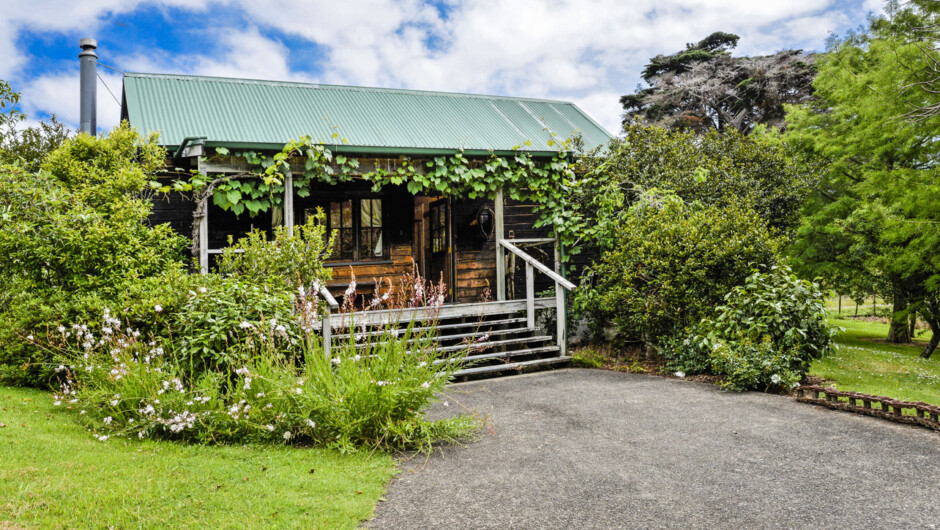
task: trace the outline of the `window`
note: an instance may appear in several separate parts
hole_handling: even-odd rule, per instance
[[[447,251],[447,233],[446,229],[447,223],[446,221],[447,217],[447,203],[443,201],[439,201],[432,204],[430,210],[430,221],[431,251],[435,254]]]
[[[383,236],[382,201],[377,198],[364,198],[333,201],[321,204],[326,214],[326,225],[331,233],[337,233],[331,256],[332,260],[359,261],[382,260],[386,256]],[[315,214],[317,208],[307,208],[304,215],[308,217]]]

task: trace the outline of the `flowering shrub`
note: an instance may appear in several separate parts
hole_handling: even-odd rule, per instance
[[[95,324],[61,326],[52,333],[51,347],[58,352],[62,389],[56,397],[57,403],[80,411],[79,417],[102,441],[114,436],[156,437],[205,443],[266,442],[316,444],[354,451],[358,446],[428,450],[434,442],[455,440],[474,431],[477,420],[466,416],[428,422],[422,414],[461,366],[462,355],[440,358],[435,350],[435,317],[443,289],[411,274],[402,281],[409,291],[391,296],[391,289],[376,292],[382,305],[393,300],[426,310],[426,320],[401,331],[388,325],[378,331],[355,325],[348,341],[337,340],[327,358],[318,335],[322,307],[316,294],[299,287],[294,294],[243,282],[237,277],[204,276],[175,314],[165,314],[161,306],[153,307],[154,320],[165,320],[163,336],[147,335],[106,310]],[[368,318],[350,306],[349,320]]]
[[[669,368],[691,373],[708,371],[725,376],[723,386],[735,390],[779,388],[791,388],[802,378],[812,361],[829,353],[834,348],[832,339],[836,330],[828,324],[823,302],[824,294],[816,284],[797,278],[787,266],[773,266],[766,272],[753,271],[742,286],[735,287],[726,297],[726,304],[717,308],[716,314],[696,325],[685,340],[672,343],[667,355],[670,360]]]
[[[237,277],[220,277],[216,275],[204,275],[179,311],[164,318],[172,320],[171,327],[176,339],[174,343],[176,359],[195,376],[207,371],[230,371],[258,353],[258,348],[269,342],[290,356],[299,349],[300,334],[297,321],[294,317],[295,298],[290,292],[245,282]]]
[[[241,364],[225,363],[200,371],[189,370],[185,356],[179,356],[172,341],[161,343],[143,338],[139,331],[124,326],[106,311],[99,326],[77,325],[59,330],[62,363],[58,368],[64,382],[55,402],[79,411],[79,419],[103,441],[113,436],[154,437],[206,443],[247,442],[269,442],[325,445],[351,451],[361,446],[428,450],[434,442],[455,440],[470,433],[476,426],[475,418],[464,416],[436,421],[424,420],[423,410],[433,401],[460,366],[460,356],[440,359],[433,348],[432,331],[415,332],[413,327],[398,334],[390,331],[378,336],[360,335],[333,347],[331,357],[327,359],[316,337],[310,335],[296,344],[260,326],[246,326],[242,340],[253,345],[252,354],[243,358]]]

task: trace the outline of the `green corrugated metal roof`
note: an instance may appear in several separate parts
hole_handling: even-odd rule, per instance
[[[188,136],[206,136],[208,145],[237,147],[278,148],[288,141],[306,135],[325,143],[337,143],[331,139],[334,132],[349,142],[343,149],[375,152],[426,153],[464,149],[468,152],[508,151],[531,140],[526,150],[551,152],[549,130],[562,140],[580,132],[587,146],[605,145],[612,136],[573,103],[561,101],[466,94],[176,75],[147,74],[124,74],[125,119],[143,132],[159,131],[162,145],[175,148]]]

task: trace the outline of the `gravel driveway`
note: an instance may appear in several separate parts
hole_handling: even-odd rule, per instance
[[[368,527],[381,528],[934,528],[940,526],[940,433],[795,402],[791,398],[757,393],[731,394],[707,384],[596,370],[568,369],[451,386],[447,407],[437,406],[432,415],[456,414],[463,406],[489,417],[490,431],[478,441],[405,461]]]

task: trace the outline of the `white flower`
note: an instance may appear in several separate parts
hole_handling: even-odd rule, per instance
[[[111,401],[110,400],[110,405],[113,407],[117,406],[119,404],[119,400],[115,399]]]
[[[63,403],[59,400],[55,400],[53,404],[55,406],[59,406]]]
[[[103,421],[105,425],[109,425],[112,423],[113,419],[113,418],[109,416],[105,418],[104,419]]]
[[[446,407],[450,405],[449,404],[447,401],[445,401],[441,404]]]
[[[316,424],[311,419],[307,418],[305,421],[306,425],[311,428],[314,428]]]
[[[253,324],[249,322],[245,321],[244,321],[239,324],[240,328],[244,329],[248,329],[253,327]]]
[[[96,437],[99,441],[103,442],[107,441],[109,437],[106,435],[102,435],[100,436],[96,436]]]
[[[244,380],[244,384],[243,389],[248,391],[251,387],[252,378],[250,377],[245,377]]]
[[[342,361],[338,358],[333,358],[331,361],[333,365],[339,365],[341,362]]]
[[[376,384],[379,386],[385,386],[389,384],[391,384],[387,381],[376,381]]]
[[[160,304],[156,304],[154,308],[157,313],[163,312],[162,311],[163,309],[161,305]]]
[[[296,388],[295,391],[297,394],[301,394],[303,393],[303,389],[301,388]]]
[[[771,382],[774,384],[779,384],[781,381],[781,377],[777,374],[773,374],[771,377]]]
[[[269,424],[264,427],[270,432],[273,432],[274,428],[274,426]]]
[[[236,369],[235,372],[238,375],[246,376],[250,374],[249,368],[245,367],[241,367],[243,368]]]
[[[264,392],[260,392],[256,394],[256,398],[261,398],[265,397],[265,393]]]
[[[31,334],[26,337],[28,341],[34,341],[34,336]]]
[[[421,387],[426,389],[430,387],[430,382],[424,382],[421,386]]]
[[[292,433],[289,431],[285,431],[283,435],[283,438],[286,440],[290,440],[292,436]]]
[[[685,378],[686,376],[686,374],[685,373],[681,371],[678,371],[674,373],[675,376],[679,378]]]
[[[141,431],[138,433],[138,437],[141,439],[145,438],[144,437],[144,433],[145,432]]]
[[[64,333],[66,330],[67,329],[63,326],[61,325],[57,327],[59,333]]]
[[[85,410],[81,410],[80,413],[80,415],[82,415],[86,414],[86,411]]]

